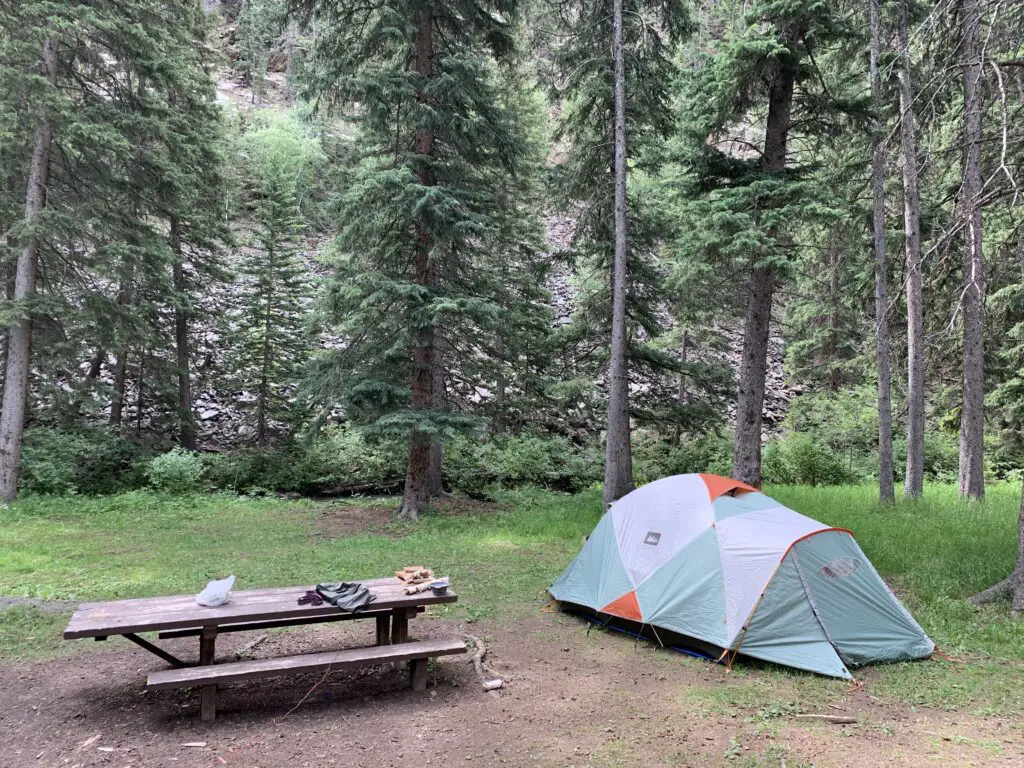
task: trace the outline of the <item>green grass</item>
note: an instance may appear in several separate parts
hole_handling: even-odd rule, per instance
[[[602,512],[597,492],[575,496],[531,490],[504,493],[502,512],[482,514],[428,515],[419,525],[395,524],[383,532],[334,539],[320,536],[316,521],[324,505],[215,495],[178,499],[140,492],[101,498],[28,498],[0,510],[0,595],[73,600],[95,600],[199,591],[208,579],[234,572],[240,589],[332,579],[376,577],[407,564],[424,563],[453,577],[461,600],[440,612],[453,618],[513,622],[545,602],[544,590],[570,560]],[[1005,576],[1013,566],[1019,488],[994,485],[981,505],[959,502],[954,488],[930,487],[921,501],[880,509],[873,487],[810,488],[782,487],[767,490],[782,503],[829,524],[852,529],[868,555],[940,647],[966,664],[941,661],[876,667],[862,672],[873,693],[918,705],[963,709],[974,712],[1010,712],[1024,708],[1024,691],[1017,681],[1024,670],[1024,622],[1010,619],[1005,604],[977,611],[964,598]],[[757,669],[722,690],[748,718],[811,696],[832,696],[835,682],[778,668]],[[58,637],[66,616],[20,608],[0,612],[0,658],[42,658],[68,651]],[[705,706],[718,707],[713,693]]]

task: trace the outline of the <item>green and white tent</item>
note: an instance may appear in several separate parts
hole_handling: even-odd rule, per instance
[[[849,667],[928,657],[935,646],[878,574],[848,530],[832,528],[787,508],[748,485],[716,475],[690,474],[664,478],[639,488],[614,503],[595,528],[582,550],[549,591],[556,600],[650,627],[663,629],[717,647],[730,662],[739,654],[832,676],[850,679]]]

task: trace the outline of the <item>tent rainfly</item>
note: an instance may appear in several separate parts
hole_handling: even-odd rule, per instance
[[[929,657],[935,646],[881,578],[848,530],[827,526],[787,508],[745,483],[711,474],[688,474],[663,478],[639,488],[616,501],[600,521],[577,556],[549,591],[556,600],[588,608],[605,615],[672,632],[717,646],[730,662],[739,654],[840,678],[851,678],[849,667]]]

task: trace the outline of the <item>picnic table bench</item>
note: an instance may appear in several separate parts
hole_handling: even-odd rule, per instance
[[[409,642],[408,621],[430,605],[455,602],[458,596],[451,590],[440,596],[429,591],[406,595],[403,582],[394,577],[361,582],[370,590],[371,601],[365,609],[351,614],[325,602],[322,606],[298,605],[297,601],[311,586],[263,589],[233,592],[228,603],[214,608],[199,606],[192,595],[145,598],[81,604],[72,616],[64,633],[65,639],[89,638],[101,640],[119,634],[169,663],[173,669],[150,673],[146,687],[154,689],[200,686],[201,720],[208,721],[215,719],[217,683],[293,674],[306,671],[407,661],[413,690],[425,689],[427,658],[466,652],[465,642],[457,639]],[[215,646],[217,634],[373,617],[376,622],[376,642],[374,646],[250,661],[215,664]],[[160,639],[195,636],[199,638],[198,662],[190,664],[138,635],[143,632],[157,632]]]

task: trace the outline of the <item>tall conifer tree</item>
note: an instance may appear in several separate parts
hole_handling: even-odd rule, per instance
[[[344,349],[321,360],[318,388],[322,397],[345,399],[350,417],[408,438],[407,470],[400,514],[414,520],[429,506],[431,445],[434,438],[466,421],[444,407],[438,387],[447,377],[448,353],[458,348],[459,333],[474,328],[492,328],[501,323],[499,297],[492,292],[493,284],[478,278],[477,270],[490,275],[495,261],[518,243],[508,243],[505,217],[523,214],[519,206],[507,207],[509,182],[521,173],[530,147],[519,119],[501,98],[500,65],[514,54],[513,22],[518,9],[515,0],[434,0],[427,2],[381,0],[354,7],[325,2],[296,2],[294,6],[316,16],[318,32],[312,66],[316,73],[313,88],[322,100],[358,105],[360,163],[341,202],[336,279],[328,300],[328,314],[347,342]]]

